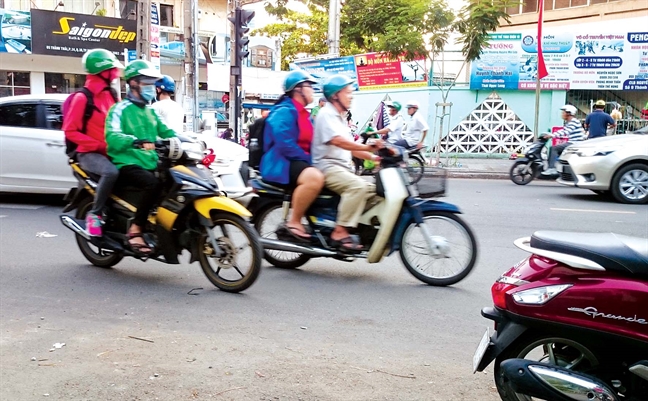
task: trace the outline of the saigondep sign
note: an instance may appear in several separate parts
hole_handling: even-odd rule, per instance
[[[32,9],[31,13],[32,33],[32,53],[39,54],[65,56],[80,56],[88,50],[95,48],[103,48],[111,51],[117,55],[123,54],[124,49],[136,49],[136,21],[114,18]]]

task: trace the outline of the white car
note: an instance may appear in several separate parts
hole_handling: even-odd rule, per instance
[[[64,133],[61,131],[62,119],[61,107],[68,94],[43,94],[41,95],[28,95],[0,98],[0,192],[38,193],[51,194],[66,194],[76,183],[70,169],[65,151]]]

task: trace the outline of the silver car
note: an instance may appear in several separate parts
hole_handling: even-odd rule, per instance
[[[623,203],[640,204],[648,204],[648,126],[640,130],[627,134],[593,139],[577,143],[565,149],[556,166],[560,174],[559,183],[565,185],[588,189],[600,194],[612,194],[616,200]]]

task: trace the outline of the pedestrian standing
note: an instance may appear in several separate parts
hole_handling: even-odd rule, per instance
[[[589,130],[589,134],[588,139],[592,139],[606,136],[608,128],[609,127],[613,129],[616,127],[616,122],[611,116],[604,111],[606,104],[605,100],[598,100],[594,106],[594,111],[587,116],[584,124],[585,128]]]

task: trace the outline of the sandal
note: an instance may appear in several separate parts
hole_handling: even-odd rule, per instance
[[[306,236],[302,234],[302,233],[298,228],[294,227],[289,227],[283,222],[276,231],[277,237],[282,240],[291,241],[295,240],[299,242],[308,243],[310,242],[312,237],[310,234],[306,233],[305,232]]]
[[[154,251],[146,242],[142,234],[143,233],[128,233],[128,242],[129,246],[134,253],[146,256],[150,255]],[[132,240],[136,238],[141,238],[144,242],[143,244],[137,243],[133,243]]]
[[[358,237],[354,235],[350,235],[339,240],[330,239],[330,245],[336,248],[341,251],[354,252],[362,252],[364,249],[360,243]]]

